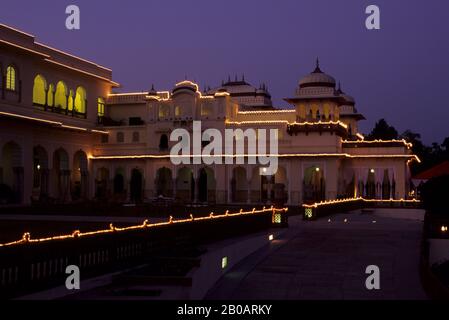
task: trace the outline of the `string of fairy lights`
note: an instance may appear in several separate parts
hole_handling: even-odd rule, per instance
[[[414,199],[407,199],[409,200],[403,199],[366,199],[362,197],[357,197],[355,198],[340,199],[332,200],[327,200],[319,202],[312,204],[302,204],[303,208],[317,208],[321,206],[323,206],[335,204],[347,203],[360,201],[370,203],[376,202],[379,203],[413,203],[417,204],[420,203],[420,200]]]
[[[143,224],[125,227],[116,227],[111,223],[108,229],[99,230],[87,232],[82,232],[78,230],[73,231],[71,234],[51,236],[49,237],[33,239],[29,232],[24,233],[21,239],[7,243],[0,244],[0,247],[9,247],[19,245],[34,243],[41,243],[60,240],[73,239],[92,236],[101,234],[105,234],[129,231],[132,230],[136,230],[153,228],[170,225],[188,223],[207,220],[220,219],[245,215],[251,215],[270,212],[274,215],[287,212],[289,208],[276,208],[273,206],[269,208],[264,207],[257,211],[255,207],[250,211],[243,211],[243,209],[235,213],[230,213],[228,209],[224,214],[217,215],[212,211],[208,216],[196,217],[190,214],[189,218],[176,220],[171,215],[166,222],[150,223],[149,220],[144,220]]]

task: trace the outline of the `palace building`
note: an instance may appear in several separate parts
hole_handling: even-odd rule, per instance
[[[0,204],[29,204],[35,202],[65,203],[90,200],[105,200],[119,202],[140,202],[162,197],[183,203],[217,203],[268,204],[277,202],[292,205],[323,200],[358,197],[385,199],[405,199],[409,193],[410,179],[408,163],[420,160],[411,153],[411,145],[405,141],[364,141],[358,130],[358,122],[364,118],[355,107],[355,100],[340,89],[333,77],[323,72],[317,62],[315,70],[301,79],[291,96],[284,99],[292,108],[278,109],[274,107],[266,85],[254,87],[245,81],[244,77],[224,82],[219,87],[202,91],[194,82],[186,80],[165,91],[150,90],[136,93],[112,93],[120,85],[113,81],[110,69],[37,42],[33,36],[4,25],[0,26]],[[251,164],[213,165],[173,165],[170,159],[170,149],[176,142],[170,142],[170,133],[177,128],[192,130],[193,121],[201,121],[203,130],[213,128],[223,131],[228,128],[279,129],[278,172],[273,176],[260,175],[258,165]]]

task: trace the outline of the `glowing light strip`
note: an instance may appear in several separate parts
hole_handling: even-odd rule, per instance
[[[292,125],[307,126],[328,125],[338,125],[346,129],[349,127],[344,123],[340,121],[336,121],[322,122],[321,121],[315,122],[290,122],[287,120],[255,120],[253,121],[226,121],[226,124],[231,125],[253,124],[283,124]]]
[[[4,40],[0,40],[0,43],[3,43],[10,46],[21,49],[22,50],[30,52],[41,56],[45,58],[50,58],[50,56],[40,52],[30,49],[29,48],[18,45]]]
[[[64,125],[62,122],[58,122],[49,120],[27,116],[16,114],[5,112],[0,111],[0,115],[3,115],[17,118],[21,119],[34,121],[41,122],[57,126],[63,128],[77,130],[96,133],[109,134],[107,131],[104,131],[73,126],[68,125]]]
[[[260,210],[252,209],[254,210],[244,212],[242,208],[239,213],[229,213],[229,211],[221,215],[216,215],[212,212],[207,216],[194,218],[192,214],[191,214],[189,219],[174,220],[172,216],[170,216],[167,222],[163,222],[150,224],[148,220],[146,220],[140,225],[138,225],[120,228],[116,227],[111,223],[108,229],[99,230],[82,233],[78,230],[75,230],[72,234],[64,235],[60,235],[36,239],[32,239],[30,233],[24,233],[21,240],[0,244],[0,247],[8,247],[28,243],[41,243],[45,242],[69,239],[73,239],[101,234],[121,232],[132,230],[137,230],[141,229],[152,228],[174,224],[191,223],[197,221],[220,219],[244,215],[251,215],[261,213],[271,212],[274,214],[278,212],[287,212],[288,208],[277,209],[272,206],[272,207],[268,209],[264,207]]]
[[[90,130],[91,132],[96,133],[104,134],[108,135],[109,133],[110,132],[106,131],[91,129],[93,130]]]
[[[352,141],[346,140],[342,141],[343,143],[350,144],[366,144],[385,143],[402,143],[408,148],[414,147],[413,146],[413,144],[406,141],[405,139],[399,140],[391,139],[393,140],[362,140]]]
[[[363,141],[365,138],[362,134],[358,133],[356,133],[356,135],[359,139]]]
[[[47,59],[44,60],[50,63],[55,64],[74,71],[85,74],[86,75],[91,76],[96,78],[107,82],[110,83],[115,86],[120,86],[120,84],[104,77],[76,68],[72,67],[62,63],[52,60],[47,58]]]
[[[112,93],[108,94],[108,97],[114,97],[127,96],[131,96],[135,95],[136,96],[146,95],[149,93],[145,92],[136,92],[132,93],[118,93],[114,94]]]
[[[101,69],[103,69],[107,71],[112,71],[111,69],[107,68],[96,63],[79,57],[66,52],[59,49],[57,49],[48,45],[40,43],[35,41],[35,44],[39,45],[44,47],[62,54],[66,55],[84,62],[86,62],[95,66]]]
[[[0,115],[4,115],[19,118],[29,120],[42,122],[56,125],[60,126],[63,124],[60,122],[52,121],[43,119],[26,116],[22,115],[5,112],[0,112]]]
[[[296,113],[296,110],[286,109],[279,109],[277,110],[269,110],[251,111],[240,111],[236,114],[243,114],[241,115],[252,114],[268,114],[287,113]]]
[[[419,158],[415,155],[352,155],[344,153],[318,153],[316,154],[237,154],[203,155],[171,155],[167,154],[163,155],[153,155],[149,154],[133,155],[126,155],[104,156],[91,156],[90,158],[94,160],[101,160],[124,159],[149,159],[178,158],[191,158],[195,157],[202,158],[215,158],[222,157],[226,158],[247,157],[257,157],[261,156],[272,157],[280,157],[278,158],[287,157],[335,157],[358,158],[412,158],[409,160],[415,160],[420,163]]]
[[[362,197],[361,197],[356,198],[340,199],[323,201],[309,205],[307,204],[303,204],[302,207],[307,208],[316,208],[320,206],[335,204],[345,203],[361,201],[366,202],[375,202],[396,203],[420,203],[420,201],[415,199],[406,200],[404,199],[398,199],[400,200],[392,199],[366,199]]]
[[[61,125],[62,128],[64,128],[83,131],[88,131],[88,129],[87,128],[83,128],[74,126],[65,125]]]

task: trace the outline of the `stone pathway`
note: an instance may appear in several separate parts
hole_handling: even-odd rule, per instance
[[[312,222],[305,222],[297,217],[290,219],[290,228],[283,238],[273,241],[271,245],[264,248],[245,259],[222,278],[208,293],[207,299],[275,299],[279,300],[320,299],[428,299],[421,286],[419,275],[419,257],[422,226],[422,221],[398,218],[394,218],[394,214],[383,215],[354,213],[332,216],[330,223],[327,218]],[[366,275],[365,270],[368,265],[377,265],[380,269],[380,290],[367,290],[365,286]]]

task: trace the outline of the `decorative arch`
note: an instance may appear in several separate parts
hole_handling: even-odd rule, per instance
[[[110,177],[109,176],[109,169],[102,167],[97,170],[97,174],[95,182],[96,186],[95,198],[99,199],[104,199],[107,197],[108,193],[108,186]]]
[[[212,168],[208,167],[204,167],[199,170],[198,175],[198,201],[203,202],[213,203],[216,199],[215,194],[216,184],[214,172]]]
[[[34,80],[33,91],[33,104],[39,105],[43,106],[46,105],[47,91],[47,84],[46,80],[42,75],[38,74],[35,78]]]
[[[61,108],[63,109],[67,109],[67,98],[68,92],[66,84],[62,81],[59,81],[56,86],[55,99],[55,107]]]
[[[87,156],[85,152],[80,150],[75,153],[73,160],[72,181],[72,200],[86,199],[88,195],[88,161]]]
[[[193,176],[193,170],[187,167],[183,167],[178,170],[176,183],[177,197],[181,200],[186,202],[190,202],[194,201],[195,191],[195,182]]]
[[[247,191],[250,186],[248,185],[246,168],[240,166],[239,167],[235,167],[233,170],[233,177],[231,181],[231,197],[232,201],[237,202],[247,202],[248,193]]]
[[[305,169],[304,173],[303,188],[303,203],[312,203],[321,201],[325,199],[325,180],[323,170],[318,165],[314,165]]]
[[[2,149],[2,155],[0,163],[0,203],[20,203],[22,199],[24,183],[23,168],[23,158],[22,149],[17,142],[12,141],[5,144]]]
[[[113,191],[114,195],[124,195],[126,194],[125,185],[125,172],[123,168],[118,168],[115,172],[113,183]]]
[[[44,197],[48,197],[48,184],[49,180],[48,159],[48,154],[45,148],[41,146],[37,146],[33,148],[33,192],[32,190],[33,199],[40,200]]]
[[[142,171],[138,168],[135,168],[131,170],[130,188],[130,197],[132,202],[137,203],[141,202],[143,199],[143,188],[144,182],[143,175]]]
[[[69,157],[67,152],[64,148],[59,148],[54,152],[53,159],[53,165],[52,174],[53,178],[52,184],[54,188],[53,192],[55,197],[61,202],[65,202],[69,200],[70,194],[70,178],[69,161]]]
[[[156,186],[156,196],[171,197],[173,196],[173,183],[172,172],[169,168],[165,167],[164,167],[157,169],[156,176],[155,184]]]
[[[169,142],[168,135],[166,134],[162,134],[160,138],[160,140],[159,147],[160,151],[164,151],[168,150],[169,146]]]

